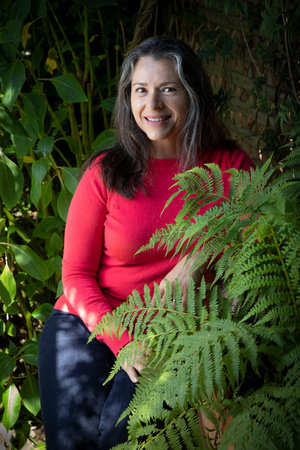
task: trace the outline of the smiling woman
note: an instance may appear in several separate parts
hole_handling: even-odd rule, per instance
[[[151,142],[151,148],[150,155],[159,158],[171,158],[177,156],[177,141],[185,123],[187,115],[189,102],[187,93],[182,84],[175,70],[174,64],[171,60],[166,58],[156,59],[150,56],[141,57],[136,65],[132,77],[131,106],[133,115],[136,122],[140,128],[147,136]]]
[[[126,418],[115,426],[119,417],[132,398],[139,375],[147,364],[143,348],[135,359],[126,360],[114,380],[103,386],[119,351],[134,339],[126,329],[120,338],[108,333],[87,345],[88,337],[106,313],[111,313],[127,299],[134,289],[141,293],[147,283],[153,296],[154,283],[158,284],[163,297],[167,280],[173,287],[178,279],[184,298],[191,276],[197,281],[198,273],[191,273],[191,261],[173,254],[166,256],[164,248],[136,254],[137,250],[148,241],[157,228],[163,228],[174,220],[183,205],[183,200],[177,196],[169,207],[161,214],[167,200],[174,191],[174,176],[184,169],[210,162],[220,165],[221,170],[232,168],[248,170],[253,164],[243,151],[239,150],[217,118],[211,88],[199,61],[191,49],[182,42],[168,37],[149,38],[130,53],[123,64],[114,116],[117,142],[114,146],[94,155],[89,161],[71,202],[66,225],[62,275],[63,294],[58,300],[41,336],[39,352],[39,374],[42,410],[48,450],[107,449],[127,440]],[[228,174],[224,176],[226,196],[229,188]]]

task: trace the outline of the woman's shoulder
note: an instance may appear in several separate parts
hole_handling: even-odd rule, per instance
[[[218,148],[207,150],[204,154],[203,163],[212,163],[216,164],[220,166],[221,170],[226,170],[230,168],[233,168],[245,170],[249,170],[251,166],[253,169],[255,165],[250,157],[243,149],[239,148]]]

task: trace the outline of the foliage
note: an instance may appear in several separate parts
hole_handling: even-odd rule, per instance
[[[73,0],[62,3],[58,1],[3,0],[0,7],[0,256],[0,331],[1,341],[0,364],[0,410],[3,424],[15,434],[14,444],[18,449],[23,447],[29,435],[31,425],[41,427],[39,395],[37,376],[37,348],[42,325],[50,314],[56,297],[60,292],[61,264],[64,226],[71,197],[76,187],[79,168],[94,150],[109,146],[114,139],[111,120],[119,68],[134,22],[134,10],[130,2]]]
[[[257,147],[261,152],[261,159],[267,159],[272,152],[275,162],[280,161],[288,152],[290,147],[297,145],[294,141],[293,130],[300,127],[300,95],[299,86],[300,68],[299,64],[300,52],[299,37],[300,3],[292,0],[285,1],[279,0],[258,1],[232,0],[204,0],[205,6],[223,11],[229,18],[230,25],[226,21],[226,16],[217,19],[215,27],[209,22],[209,14],[206,20],[202,19],[198,51],[200,57],[205,64],[212,62],[218,61],[218,66],[229,68],[230,73],[234,72],[241,73],[248,78],[248,87],[238,84],[239,88],[243,91],[248,105],[253,105],[253,114],[248,119],[248,127],[252,132],[252,136],[256,133]],[[218,101],[222,100],[221,107],[221,114],[231,125],[232,119],[229,113],[232,109],[229,101],[234,95],[234,80],[228,83],[224,79],[216,96]],[[243,68],[236,70],[233,61],[237,54],[243,60]]]
[[[137,291],[111,315],[107,314],[96,329],[96,333],[113,332],[121,334],[126,327],[134,334],[134,341],[120,352],[111,376],[120,368],[126,358],[132,358],[143,346],[149,356],[147,367],[142,373],[135,395],[124,415],[129,414],[129,441],[122,449],[162,448],[187,449],[204,448],[209,441],[209,448],[227,448],[231,444],[235,448],[274,449],[278,448],[293,449],[298,447],[300,418],[299,409],[300,315],[299,266],[300,234],[298,216],[300,177],[300,150],[298,146],[282,164],[284,171],[274,180],[275,168],[269,168],[270,160],[261,168],[247,172],[232,170],[231,186],[228,198],[224,199],[222,174],[218,166],[212,164],[190,170],[175,177],[178,195],[184,198],[185,202],[174,223],[155,233],[143,250],[162,245],[168,254],[189,252],[197,258],[193,268],[206,266],[213,275],[209,283],[204,276],[198,289],[190,279],[186,310],[184,309],[179,285],[172,291],[169,284],[164,304],[157,285],[152,301],[147,285],[142,298]],[[224,202],[215,205],[202,215],[198,214],[200,207],[211,203],[212,199]],[[209,420],[210,424],[204,431],[199,426],[199,415]],[[226,421],[228,426],[224,433],[222,428]]]

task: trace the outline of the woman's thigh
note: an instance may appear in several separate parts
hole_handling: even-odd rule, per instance
[[[43,331],[39,347],[39,377],[42,412],[47,442],[47,450],[69,450],[98,448],[98,435],[99,423],[103,407],[111,390],[112,383],[102,385],[109,373],[115,358],[113,354],[106,345],[95,340],[87,344],[90,333],[81,320],[75,315],[54,310]]]

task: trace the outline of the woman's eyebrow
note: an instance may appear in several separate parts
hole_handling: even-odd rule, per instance
[[[177,81],[166,81],[162,83],[161,82],[159,86],[163,86],[172,84],[177,85],[178,85],[181,83]],[[133,86],[137,85],[141,85],[144,86],[148,84],[149,83],[143,82],[136,82],[132,84]]]

